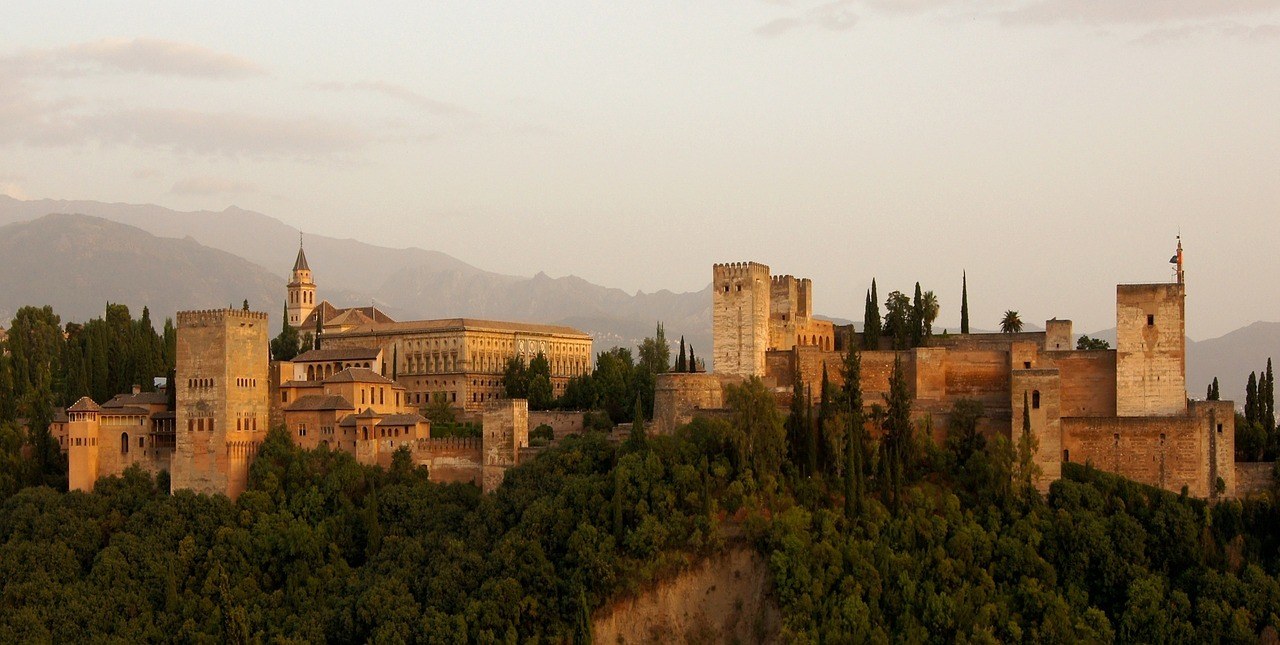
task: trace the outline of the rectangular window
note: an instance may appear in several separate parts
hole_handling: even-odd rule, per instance
[[[1148,314],[1147,317],[1147,326],[1153,326],[1154,324],[1154,315]]]

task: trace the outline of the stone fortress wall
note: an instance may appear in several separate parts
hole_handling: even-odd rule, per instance
[[[1071,320],[1049,319],[1044,332],[934,335],[925,346],[905,351],[861,350],[861,386],[865,405],[883,404],[895,363],[903,369],[913,401],[913,419],[932,430],[934,441],[945,441],[950,410],[961,399],[979,400],[985,409],[979,429],[989,436],[1001,435],[1015,442],[1023,427],[1024,408],[1039,447],[1035,458],[1042,472],[1041,489],[1060,477],[1062,461],[1085,462],[1147,484],[1204,497],[1233,496],[1257,489],[1260,467],[1238,469],[1234,461],[1234,415],[1232,402],[1187,401],[1185,385],[1185,292],[1179,244],[1177,282],[1117,286],[1117,348],[1113,350],[1075,350]],[[714,344],[717,374],[667,374],[657,377],[654,431],[669,432],[698,415],[724,415],[725,386],[757,376],[784,402],[798,380],[817,402],[824,370],[831,384],[842,385],[841,353],[819,332],[812,342],[801,342],[805,319],[812,321],[812,283],[783,275],[764,280],[770,269],[764,264],[749,262],[713,265]],[[768,345],[760,359],[761,326],[768,331]]]

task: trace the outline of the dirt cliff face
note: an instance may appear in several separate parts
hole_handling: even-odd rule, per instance
[[[719,643],[723,642],[767,643],[776,641],[781,621],[779,610],[771,596],[768,572],[765,563],[755,551],[745,547],[737,547],[707,559],[673,577],[658,583],[638,596],[621,599],[595,613],[592,624],[594,642],[606,645],[626,643]]]

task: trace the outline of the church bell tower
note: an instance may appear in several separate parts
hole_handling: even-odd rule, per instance
[[[288,323],[296,329],[301,326],[315,307],[315,300],[316,286],[313,280],[302,245],[301,236],[299,250],[293,267],[291,280],[287,288],[288,294],[287,307]]]

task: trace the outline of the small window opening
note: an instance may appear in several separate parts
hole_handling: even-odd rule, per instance
[[[1219,433],[1223,433],[1223,424],[1219,423],[1218,423],[1216,427],[1216,431]]]
[[[1024,361],[1024,369],[1031,369],[1031,361]]]
[[[1153,326],[1154,324],[1154,315],[1148,314],[1147,317],[1147,326]]]
[[[1064,449],[1063,452],[1063,462],[1067,462],[1068,463],[1070,462],[1069,449]]]
[[[1041,399],[1040,392],[1037,390],[1032,392],[1032,409],[1040,409],[1040,401]]]

